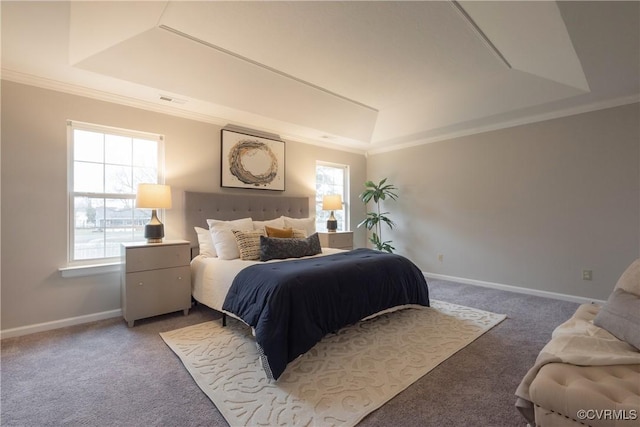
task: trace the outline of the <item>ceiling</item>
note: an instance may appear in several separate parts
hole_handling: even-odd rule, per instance
[[[25,2],[2,1],[2,78],[226,125],[230,124],[278,134],[285,138],[367,152],[378,152],[523,123],[640,101],[640,2],[556,2],[546,1],[494,2],[466,1],[353,1],[217,2],[213,1]]]

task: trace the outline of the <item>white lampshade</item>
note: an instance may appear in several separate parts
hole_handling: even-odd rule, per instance
[[[139,184],[137,192],[136,203],[136,208],[157,209],[167,209],[172,207],[171,189],[170,186],[158,184]]]
[[[323,198],[323,210],[341,210],[342,208],[342,202],[341,195],[337,194],[335,195],[325,195]]]
[[[330,194],[323,197],[322,200],[322,209],[326,211],[333,211],[342,209],[342,197],[338,194]]]
[[[322,210],[331,210],[331,214],[327,222],[327,231],[332,232],[336,232],[337,230],[338,222],[334,215],[334,210],[342,210],[342,202],[341,195],[337,194],[332,195],[327,195],[323,196],[323,205]]]

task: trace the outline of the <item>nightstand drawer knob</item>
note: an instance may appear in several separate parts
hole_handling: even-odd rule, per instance
[[[139,282],[138,285],[139,286],[143,286],[143,282]]]
[[[182,280],[182,276],[180,276],[179,275],[178,280]]]

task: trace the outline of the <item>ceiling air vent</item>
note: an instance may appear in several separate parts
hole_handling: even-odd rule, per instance
[[[182,99],[174,98],[170,96],[164,95],[160,95],[159,99],[162,101],[174,103],[179,104],[184,104],[188,101]]]

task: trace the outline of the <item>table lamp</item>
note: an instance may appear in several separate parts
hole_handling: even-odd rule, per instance
[[[144,237],[146,238],[148,243],[161,243],[164,236],[164,226],[157,217],[157,209],[166,209],[172,207],[171,191],[170,186],[158,184],[139,184],[137,192],[136,203],[136,208],[152,209],[152,216],[150,222],[145,225]]]
[[[335,232],[337,229],[337,220],[334,215],[334,210],[342,210],[342,204],[341,195],[336,194],[334,195],[325,195],[323,198],[323,210],[332,210],[329,218],[327,221],[327,230],[330,232]]]

